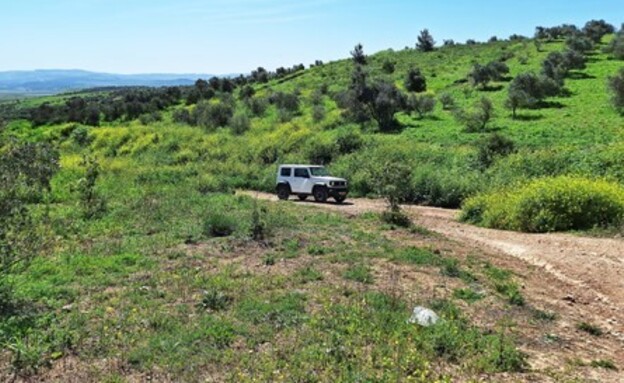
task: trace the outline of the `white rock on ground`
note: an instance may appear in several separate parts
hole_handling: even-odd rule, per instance
[[[420,306],[416,306],[413,310],[412,316],[408,319],[408,323],[416,323],[422,326],[429,327],[427,326],[435,325],[440,319],[438,315],[433,311],[427,308]]]

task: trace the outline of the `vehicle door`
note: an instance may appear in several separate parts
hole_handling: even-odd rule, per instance
[[[291,185],[292,192],[297,193],[311,193],[311,187],[309,186],[310,182],[310,176],[309,172],[307,168],[294,168],[294,174],[293,181]]]

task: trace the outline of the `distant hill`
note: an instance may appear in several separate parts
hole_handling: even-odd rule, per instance
[[[212,74],[137,74],[129,75],[101,73],[78,70],[36,70],[32,71],[12,71],[0,72],[0,94],[53,94],[65,91],[100,87],[119,86],[147,86],[151,87],[185,85],[191,85],[199,78],[207,79],[216,76]]]

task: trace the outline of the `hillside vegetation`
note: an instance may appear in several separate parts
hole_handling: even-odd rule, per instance
[[[554,75],[564,86],[554,95],[513,113],[508,107],[510,81],[524,73],[540,73],[549,54],[567,49],[563,39],[537,40],[519,39],[478,44],[445,46],[432,52],[414,50],[384,51],[366,58],[367,64],[362,66],[370,84],[381,78],[405,94],[406,76],[411,69],[418,68],[426,80],[426,91],[412,94],[396,112],[392,126],[384,127],[364,116],[356,116],[349,105],[349,89],[353,87],[354,62],[350,60],[318,65],[306,70],[296,68],[263,83],[267,78],[254,73],[259,79],[249,85],[206,83],[177,93],[166,91],[166,97],[147,98],[144,104],[133,101],[132,107],[111,112],[103,107],[104,119],[91,115],[87,106],[85,120],[96,119],[94,128],[74,124],[46,125],[33,129],[28,122],[13,122],[5,129],[7,134],[32,139],[44,138],[63,141],[69,155],[78,155],[87,149],[104,162],[127,168],[137,176],[158,177],[195,175],[207,182],[231,188],[247,188],[272,191],[276,162],[311,162],[328,164],[333,172],[349,179],[354,196],[375,194],[374,176],[389,160],[407,163],[412,169],[407,201],[445,207],[458,207],[467,196],[539,177],[565,175],[604,177],[616,182],[624,182],[622,117],[612,103],[607,81],[624,65],[603,51],[615,37],[609,34],[586,53],[586,68],[567,70],[565,77]],[[509,70],[485,83],[473,74],[476,64],[483,66],[495,62],[504,64]],[[491,118],[480,128],[470,130],[465,117],[478,116],[483,96],[491,101]],[[81,143],[69,139],[75,132],[86,137]],[[123,98],[112,94],[106,108]],[[507,149],[496,144],[501,138],[507,142]],[[177,99],[191,105],[176,106]],[[431,110],[425,105],[438,100]]]
[[[354,196],[384,195],[391,202],[402,201],[457,208],[468,198],[469,218],[480,224],[478,214],[500,207],[501,195],[528,183],[514,202],[527,195],[542,197],[539,178],[555,177],[556,187],[583,186],[582,194],[604,189],[606,202],[597,209],[621,206],[621,185],[624,181],[624,123],[618,107],[618,70],[624,65],[617,55],[621,33],[600,34],[583,53],[584,69],[579,69],[578,55],[549,56],[549,77],[541,74],[549,54],[566,50],[566,34],[594,37],[592,26],[584,31],[551,29],[536,41],[515,36],[510,40],[445,46],[429,51],[424,37],[419,50],[385,51],[368,56],[357,46],[351,59],[269,72],[260,68],[245,78],[200,80],[192,88],[106,89],[1,104],[0,165],[0,296],[0,379],[64,381],[68,373],[80,381],[169,380],[194,381],[457,381],[504,375],[531,380],[532,359],[523,350],[547,353],[550,347],[564,349],[560,343],[536,344],[535,339],[548,337],[556,317],[523,296],[521,277],[495,265],[476,250],[467,250],[406,221],[403,228],[373,212],[350,218],[288,203],[274,204],[232,194],[236,188],[272,191],[278,162],[326,163],[334,174],[348,178]],[[425,327],[406,322],[415,304],[433,308],[443,318],[438,326]],[[519,79],[536,85],[538,95],[529,92]],[[576,366],[550,366],[574,375]],[[528,214],[511,207],[502,213]],[[613,365],[611,360],[599,360],[596,366]]]

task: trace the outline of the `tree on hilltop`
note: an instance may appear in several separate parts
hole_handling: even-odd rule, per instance
[[[420,34],[418,37],[418,41],[416,45],[417,49],[423,52],[428,52],[433,51],[435,46],[435,42],[432,36],[428,30],[429,29],[425,29],[420,32]]]
[[[367,65],[367,57],[364,53],[362,44],[357,44],[354,48],[354,50],[350,52],[352,57],[353,62],[357,65]]]

